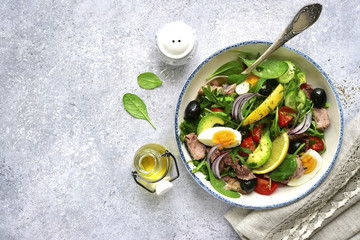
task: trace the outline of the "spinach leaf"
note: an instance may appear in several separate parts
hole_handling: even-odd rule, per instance
[[[145,89],[152,89],[157,87],[161,85],[162,83],[158,76],[153,73],[149,72],[145,72],[145,73],[140,74],[137,79],[139,86]]]
[[[233,74],[229,76],[228,75],[227,82],[229,84],[237,84],[237,85],[244,81],[249,75],[250,74],[246,75],[238,74]]]
[[[293,175],[296,170],[297,166],[297,164],[295,156],[291,155],[287,155],[281,164],[273,171],[269,174],[270,178],[275,181],[281,181],[286,179]]]
[[[263,78],[271,79],[280,77],[282,75],[288,70],[288,64],[284,61],[266,59],[258,65],[252,72],[253,73],[257,76]],[[256,60],[252,60],[244,58],[240,56],[239,56],[244,62],[247,66],[251,66]]]
[[[224,189],[225,184],[226,185],[224,180],[220,179],[217,179],[213,174],[208,163],[206,162],[205,161],[206,166],[207,166],[210,178],[210,182],[214,189],[225,196],[232,198],[239,198],[240,196],[240,194],[238,192],[227,190]]]
[[[297,154],[305,144],[302,144],[296,151],[296,152],[292,154],[288,154],[280,165],[273,171],[269,174],[270,178],[275,181],[281,181],[287,179],[295,173],[297,166],[296,156]]]
[[[229,76],[233,74],[239,74],[243,71],[244,67],[243,63],[239,61],[231,61],[226,63],[220,67],[212,74],[208,77],[207,76],[207,80],[211,79],[213,77],[218,75]]]
[[[123,97],[123,104],[128,113],[132,115],[133,117],[146,120],[152,125],[155,130],[157,128],[152,124],[148,115],[146,106],[145,104],[137,95],[129,93],[125,93]]]

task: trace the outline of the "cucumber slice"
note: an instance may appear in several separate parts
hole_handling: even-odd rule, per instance
[[[297,109],[300,110],[305,106],[306,100],[306,95],[304,91],[300,89],[298,93],[297,100]]]
[[[295,110],[297,105],[296,101],[297,91],[295,90],[291,90],[293,91],[288,92],[285,97],[285,101],[284,102],[285,106],[289,107]]]
[[[285,99],[285,103],[284,101],[285,106],[292,108],[294,110],[298,110],[302,109],[305,105],[306,101],[306,95],[304,91],[300,89],[299,91],[295,90],[292,90],[286,94]]]
[[[294,78],[295,74],[295,70],[296,68],[294,64],[295,63],[293,63],[289,61],[285,61],[288,65],[288,69],[283,75],[278,78],[277,79],[278,82],[283,83],[287,83]]]

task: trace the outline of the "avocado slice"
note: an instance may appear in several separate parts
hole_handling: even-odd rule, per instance
[[[266,163],[270,156],[272,151],[272,142],[270,138],[270,133],[269,129],[265,129],[262,135],[261,136],[260,141],[258,146],[253,153],[249,154],[249,156],[247,160],[248,166],[252,168],[256,168],[260,167],[264,164]]]
[[[288,65],[288,70],[281,76],[276,80],[280,83],[287,83],[292,79],[293,79],[295,75],[295,71],[296,67],[295,67],[294,63],[293,63],[289,61],[285,61]]]
[[[210,113],[206,115],[199,121],[197,128],[197,135],[198,135],[203,131],[214,126],[216,124],[224,125],[225,124],[224,120],[220,117],[214,114]],[[219,114],[221,114],[220,112]],[[226,114],[225,115],[226,117]]]

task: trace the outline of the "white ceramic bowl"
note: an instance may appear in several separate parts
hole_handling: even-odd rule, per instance
[[[300,69],[306,73],[307,82],[312,84],[314,88],[317,87],[323,88],[326,92],[329,105],[329,113],[331,124],[329,128],[325,130],[325,136],[327,147],[326,152],[322,155],[324,163],[319,173],[312,179],[308,182],[298,187],[280,186],[274,193],[268,196],[261,195],[254,192],[247,195],[243,195],[239,198],[235,199],[227,197],[219,193],[211,186],[210,182],[204,179],[205,176],[200,172],[194,174],[190,172],[194,167],[192,163],[188,163],[191,158],[185,146],[180,142],[179,135],[180,133],[179,126],[183,120],[184,112],[187,105],[190,101],[195,99],[200,88],[205,82],[206,77],[213,73],[218,67],[229,61],[236,59],[238,54],[228,50],[235,50],[254,53],[262,53],[270,46],[271,42],[249,41],[232,45],[213,54],[199,65],[186,82],[178,99],[175,117],[175,133],[178,147],[182,160],[190,174],[202,188],[215,197],[227,203],[241,207],[255,209],[266,209],[275,208],[287,205],[301,199],[315,189],[324,180],[334,164],[341,146],[343,130],[343,117],[341,105],[338,96],[332,83],[324,71],[311,58],[300,52],[287,46],[283,46],[270,56],[271,59],[288,60],[293,61]]]

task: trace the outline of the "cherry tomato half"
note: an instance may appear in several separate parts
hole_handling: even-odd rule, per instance
[[[305,89],[306,89],[308,85],[306,84],[308,83],[304,83],[300,85],[300,89],[304,90]]]
[[[272,181],[271,184],[271,188],[270,185],[270,180],[257,177],[257,185],[254,190],[256,192],[263,195],[269,195],[273,193],[278,186],[278,184],[276,182]]]
[[[316,151],[320,151],[324,149],[324,143],[321,138],[314,136],[308,136],[309,144],[310,142],[309,148],[314,150]]]
[[[242,142],[240,146],[240,147],[247,148],[253,151],[255,151],[256,147],[255,143],[252,137],[250,136],[248,137],[242,141]],[[249,154],[250,153],[239,152],[239,155],[242,156],[248,156]]]
[[[278,110],[278,114],[279,118],[278,123],[280,127],[287,127],[290,121],[294,118],[291,114],[295,114],[295,111],[289,107],[283,106]]]
[[[253,127],[252,131],[250,131],[250,134],[253,139],[257,144],[258,142],[259,144],[261,135],[263,132],[264,124],[260,123],[259,125]]]
[[[211,108],[211,111],[214,112],[223,112],[224,111],[223,108],[219,107],[215,107]]]

